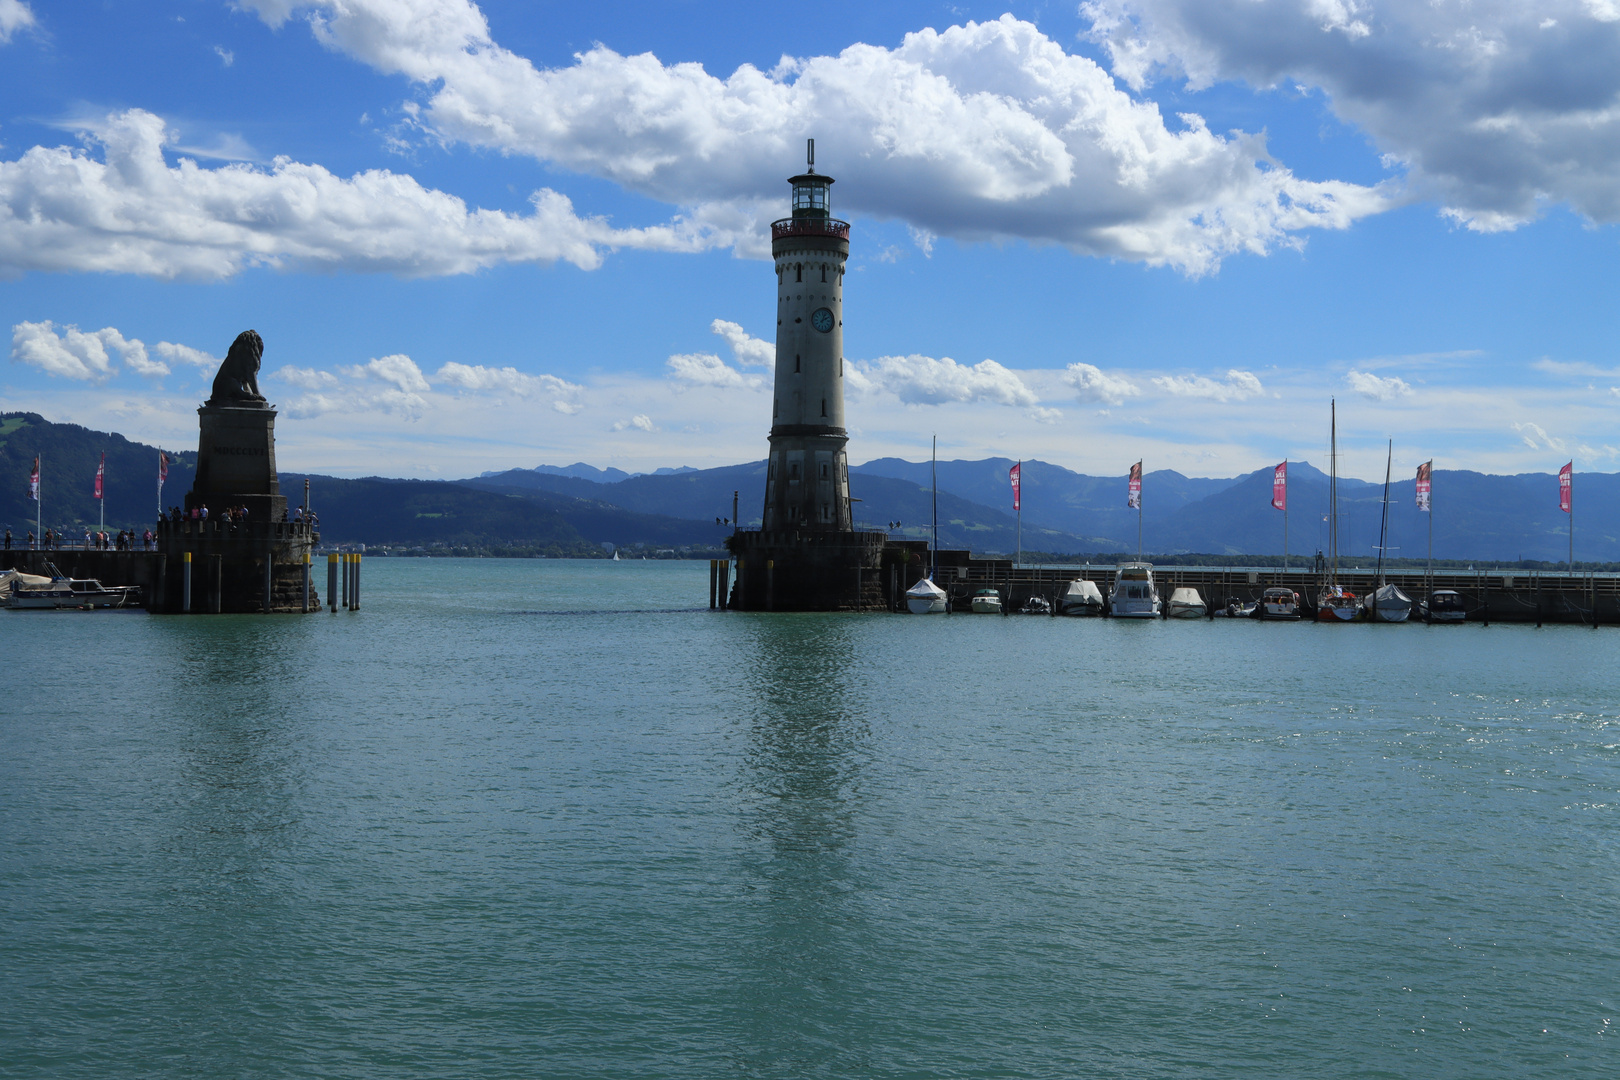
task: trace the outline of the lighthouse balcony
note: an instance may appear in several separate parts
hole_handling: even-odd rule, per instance
[[[771,225],[773,241],[796,236],[824,236],[837,238],[848,241],[850,231],[850,223],[835,219],[802,217],[777,220]]]

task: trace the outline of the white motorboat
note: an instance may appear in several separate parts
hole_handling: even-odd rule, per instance
[[[1363,598],[1362,605],[1368,617],[1381,622],[1396,623],[1405,622],[1410,616],[1413,604],[1410,598],[1394,584],[1384,584]]]
[[[1104,599],[1095,582],[1084,579],[1076,579],[1069,583],[1059,602],[1059,613],[1068,616],[1083,616],[1102,615],[1105,606]]]
[[[971,599],[971,612],[976,613],[1001,614],[1003,610],[1002,600],[999,591],[992,589],[983,589],[976,592]]]
[[[930,578],[924,577],[906,591],[907,609],[914,614],[946,613],[948,599],[946,591],[939,587]]]
[[[1264,591],[1254,610],[1254,617],[1264,620],[1297,620],[1301,618],[1300,609],[1300,597],[1293,590],[1281,587],[1270,587]]]
[[[1172,591],[1167,605],[1166,614],[1171,618],[1194,619],[1204,618],[1207,610],[1205,603],[1195,588],[1177,588]]]
[[[84,609],[133,606],[139,600],[140,590],[137,586],[105,586],[97,579],[74,579],[61,574],[54,564],[47,564],[54,574],[49,579],[41,579],[33,575],[20,575],[10,578],[6,606],[14,610]],[[26,584],[22,579],[31,579]]]
[[[1454,590],[1438,590],[1431,593],[1426,605],[1425,618],[1429,623],[1460,623],[1466,621],[1467,614],[1464,599],[1460,593]]]
[[[1144,562],[1123,563],[1117,568],[1113,591],[1110,598],[1109,614],[1114,617],[1152,619],[1160,615],[1160,600],[1157,594],[1152,572],[1152,565]]]
[[[29,574],[15,569],[0,570],[0,607],[10,606],[13,588],[39,588],[47,586],[51,583],[51,578],[43,576]]]

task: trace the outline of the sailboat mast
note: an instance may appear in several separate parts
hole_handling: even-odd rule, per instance
[[[937,516],[937,434],[933,437],[931,461],[932,528],[930,581],[937,578],[938,531]]]
[[[1384,487],[1378,565],[1378,582],[1381,587],[1384,583],[1384,558],[1387,545],[1387,533],[1389,498],[1389,492],[1392,458],[1392,438],[1389,442],[1386,463],[1386,479]]]
[[[1332,567],[1331,584],[1337,587],[1338,563],[1337,469],[1336,430],[1336,400],[1330,399],[1330,533],[1329,542]]]

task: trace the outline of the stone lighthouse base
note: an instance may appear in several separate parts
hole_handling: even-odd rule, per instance
[[[738,532],[727,543],[737,560],[737,579],[728,605],[736,611],[882,611],[888,607],[881,578],[886,533],[879,531],[788,530]]]

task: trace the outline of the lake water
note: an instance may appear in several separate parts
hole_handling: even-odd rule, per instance
[[[709,613],[706,564],[368,559],[363,612],[292,617],[0,612],[7,676],[0,722],[0,1077],[1456,1077],[1614,1077],[1620,1061],[1620,630],[1496,625],[1447,627]]]

